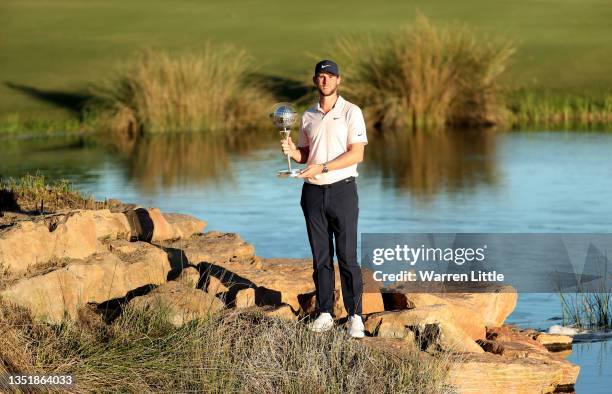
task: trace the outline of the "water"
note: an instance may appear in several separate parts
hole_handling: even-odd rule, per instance
[[[442,132],[438,133],[371,138],[358,180],[361,232],[528,232],[607,233],[611,232],[612,205],[608,202],[612,194],[612,134],[543,132],[534,133]],[[110,197],[172,211],[191,214],[208,221],[207,229],[241,233],[242,238],[254,244],[258,255],[266,257],[310,257],[304,222],[299,204],[300,180],[275,178],[274,174],[286,164],[273,137],[257,137],[227,145],[195,135],[185,134],[144,139],[137,144],[127,142],[109,143],[74,137],[0,141],[0,175],[7,177],[40,171],[50,177],[71,179],[77,187],[100,198]],[[583,366],[577,388],[578,392],[599,392],[611,381],[607,344],[578,344],[569,359]],[[543,329],[559,323],[560,303],[555,294],[520,294],[517,308],[507,321],[522,326]]]

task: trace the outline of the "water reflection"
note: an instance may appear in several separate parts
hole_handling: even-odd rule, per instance
[[[238,136],[231,134],[222,137],[216,136],[208,136],[202,133],[175,133],[145,136],[134,139],[126,138],[118,138],[113,141],[112,148],[126,159],[126,172],[129,178],[141,191],[150,192],[169,187],[187,185],[201,185],[208,182],[216,183],[220,181],[227,182],[233,180],[232,156],[247,154],[254,149],[261,148],[266,141],[265,137],[258,132],[252,133],[243,133]]]
[[[495,185],[497,178],[496,163],[497,137],[495,132],[489,130],[469,131],[438,130],[429,132],[418,132],[388,133],[370,138],[370,142],[366,150],[368,169],[375,172],[384,179],[392,179],[395,188],[406,189],[420,200],[430,200],[442,191],[468,191],[480,185]]]

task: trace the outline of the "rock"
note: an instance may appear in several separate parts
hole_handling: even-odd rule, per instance
[[[129,223],[131,231],[131,239],[149,242],[158,242],[189,238],[194,234],[199,233],[205,228],[205,222],[188,215],[170,213],[166,214],[162,214],[158,208],[150,208],[148,209],[140,208],[125,211],[126,217]]]
[[[172,258],[175,264],[188,264],[197,266],[210,284],[206,291],[213,292],[231,291],[232,287],[236,287],[236,291],[249,287],[255,289],[255,304],[277,306],[288,303],[295,312],[302,309],[301,305],[312,303],[315,289],[312,277],[312,261],[303,259],[261,259],[254,255],[254,248],[243,240],[236,234],[210,232],[205,234],[196,234],[189,239],[172,242],[167,245],[168,250],[172,251]],[[371,313],[385,310],[380,293],[365,293],[363,305],[364,313]],[[225,289],[209,290],[219,282],[223,283]],[[339,273],[335,285],[340,289]],[[347,315],[341,308],[340,315]]]
[[[169,320],[174,326],[179,327],[190,321],[199,318],[206,318],[211,314],[224,309],[224,304],[214,296],[203,291],[185,286],[178,282],[172,281],[164,284],[156,288],[146,295],[133,298],[129,303],[132,307],[144,309],[148,310],[161,308],[168,313]]]
[[[415,293],[407,293],[403,294],[391,294],[396,297],[396,301],[405,302],[405,307],[410,309],[427,307],[434,305],[440,305],[449,310],[452,315],[455,324],[460,328],[474,340],[485,339],[486,333],[485,322],[480,314],[466,304],[458,302],[453,302],[451,298],[443,294]]]
[[[125,297],[128,292],[145,286],[165,283],[170,267],[167,255],[164,251],[152,245],[140,242],[136,252],[129,254],[118,254],[111,252],[97,254],[86,259],[72,261],[66,266],[41,275],[21,279],[11,283],[0,293],[2,297],[27,308],[39,319],[57,322],[61,320],[65,313],[74,318],[79,307],[88,303],[100,303],[117,298]]]
[[[203,221],[191,216],[183,214],[175,213],[162,213],[163,216],[170,225],[172,226],[175,238],[187,239],[194,235],[198,233],[202,233],[207,223]]]
[[[255,288],[247,288],[240,290],[236,293],[235,304],[235,308],[247,308],[255,306]]]
[[[273,307],[270,309],[264,309],[263,313],[267,316],[284,320],[291,321],[297,321],[297,316],[293,312],[293,311],[289,305],[282,305],[278,307]]]
[[[126,216],[122,213],[113,213],[107,209],[103,209],[101,210],[96,210],[90,211],[95,223],[96,237],[99,240],[111,240],[120,239],[129,240],[130,236],[130,226]]]
[[[516,290],[510,286],[501,286],[495,292],[481,293],[451,293],[445,294],[447,300],[455,304],[462,304],[476,311],[483,319],[487,327],[498,327],[502,325],[506,319],[515,309],[518,298]]]
[[[189,264],[195,266],[206,263],[204,269],[209,268],[210,264],[221,264],[231,262],[243,263],[254,259],[254,250],[253,246],[243,241],[238,234],[215,232],[209,232],[205,234],[196,234],[192,239],[174,241],[166,245],[169,249],[173,249],[177,252],[171,256],[178,263],[185,265]]]
[[[510,326],[504,326],[496,328],[487,329],[487,337],[503,347],[502,355],[509,358],[528,359],[538,360],[544,363],[555,366],[559,372],[556,385],[567,386],[572,386],[576,381],[579,371],[579,367],[563,359],[562,355],[549,352],[543,344],[534,338],[538,336],[539,333],[529,330],[523,330]]]
[[[487,327],[499,327],[512,312],[516,306],[517,298],[516,290],[509,286],[497,286],[485,293],[418,293],[405,290],[403,292],[401,286],[393,289],[394,293],[387,293],[384,297],[387,305],[387,309],[405,309],[439,304],[459,306],[463,312],[468,308],[477,314]],[[462,313],[458,310],[457,317]]]
[[[563,335],[547,334],[543,333],[538,333],[534,339],[538,342],[545,346],[547,350],[555,352],[567,350],[572,348],[573,338],[569,336]]]
[[[443,305],[432,305],[401,311],[392,311],[374,314],[368,317],[365,323],[365,327],[366,331],[373,335],[389,338],[402,338],[408,335],[408,331],[423,333],[431,329],[427,326],[434,326],[439,328],[439,338],[435,338],[443,348],[457,352],[484,353],[483,349],[464,331],[458,326],[453,316],[451,309]]]
[[[179,276],[175,280],[185,286],[191,288],[197,288],[200,281],[200,274],[198,270],[194,267],[186,267],[181,270]],[[214,295],[217,293],[210,293]]]
[[[453,385],[457,393],[481,393],[496,394],[515,393],[519,394],[544,393],[552,393],[558,387],[563,387],[564,373],[556,363],[528,358],[510,358],[488,353],[482,354],[466,354],[453,364],[449,372],[449,383]]]
[[[0,265],[4,266],[10,273],[17,274],[25,272],[34,267],[47,263],[52,260],[69,259],[82,259],[96,252],[97,248],[96,229],[92,211],[75,211],[68,214],[63,214],[47,216],[43,220],[18,222],[0,231]]]
[[[176,239],[179,238],[175,233],[173,226],[169,223],[161,212],[158,208],[151,208],[147,210],[149,216],[153,223],[153,232],[151,242],[157,242]]]
[[[229,290],[221,281],[221,280],[216,277],[212,276],[208,276],[208,283],[206,287],[206,291],[211,294],[216,295],[226,292]]]
[[[124,255],[130,255],[138,252],[139,247],[143,244],[140,242],[131,242],[123,240],[115,240],[108,243],[108,249],[115,254],[119,256]]]
[[[153,238],[154,226],[153,220],[152,220],[148,211],[143,208],[128,209],[124,213],[130,226],[130,241],[138,241],[151,242]]]

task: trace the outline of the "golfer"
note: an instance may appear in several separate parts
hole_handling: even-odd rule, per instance
[[[334,321],[332,316],[334,301],[335,278],[333,261],[334,255],[334,242],[340,273],[342,294],[345,308],[349,315],[348,330],[350,336],[361,339],[364,335],[364,327],[361,316],[363,287],[361,271],[357,261],[357,249],[358,198],[355,178],[357,174],[357,166],[364,158],[364,147],[367,143],[365,122],[360,108],[339,96],[337,91],[342,79],[336,63],[330,60],[323,60],[315,65],[313,81],[319,92],[319,101],[303,113],[297,147],[290,139],[281,141],[283,153],[299,163],[305,163],[306,167],[300,171],[299,177],[305,180],[302,188],[301,205],[304,214],[309,241],[313,258],[313,278],[315,286],[318,317],[311,323],[310,329],[317,332],[327,331],[333,327]]]

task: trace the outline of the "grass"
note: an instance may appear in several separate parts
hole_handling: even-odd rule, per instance
[[[0,211],[30,212],[37,213],[47,213],[65,209],[99,209],[105,206],[105,202],[98,202],[91,196],[87,196],[74,189],[69,181],[65,180],[60,180],[50,183],[46,183],[44,175],[39,174],[33,175],[28,174],[17,179],[13,178],[4,179],[0,179]]]
[[[266,120],[265,115],[273,103],[272,96],[248,76],[252,67],[245,52],[234,50],[230,47],[215,47],[208,43],[200,53],[173,55],[163,52],[148,50],[139,55],[133,63],[119,71],[117,77],[94,89],[86,110],[89,117],[97,118],[101,129],[132,135],[142,132],[149,133],[159,133],[177,131],[206,131],[212,133],[221,131],[250,130],[260,127]]]
[[[117,63],[141,49],[152,45],[174,53],[201,50],[204,42],[211,40],[220,44],[231,44],[248,50],[264,74],[308,83],[307,78],[314,64],[311,54],[334,58],[333,39],[348,34],[369,34],[378,39],[412,21],[418,9],[435,23],[465,22],[479,30],[484,37],[501,35],[516,42],[517,52],[506,80],[512,89],[523,87],[530,90],[550,89],[566,94],[580,94],[594,98],[610,91],[612,84],[612,24],[612,9],[605,0],[560,0],[552,3],[542,0],[521,0],[510,2],[492,2],[484,0],[452,1],[392,0],[381,3],[359,0],[334,4],[316,0],[308,4],[308,18],[304,18],[304,4],[275,1],[248,4],[215,0],[204,2],[184,2],[179,6],[161,0],[121,2],[117,0],[92,1],[76,6],[73,1],[7,0],[0,5],[0,73],[0,120],[18,113],[22,121],[45,122],[57,118],[78,117],[79,97],[85,93],[88,85],[102,77],[110,77]]]
[[[0,325],[4,334],[0,339],[0,372],[4,374],[69,374],[75,378],[75,385],[61,388],[69,392],[151,392],[170,391],[193,392],[320,393],[373,392],[437,393],[448,389],[445,381],[450,362],[450,356],[429,357],[418,351],[391,353],[369,347],[357,341],[349,340],[342,331],[336,329],[324,334],[312,333],[301,323],[268,318],[256,312],[228,311],[175,328],[168,321],[163,309],[144,311],[128,307],[120,317],[110,324],[103,323],[93,312],[82,313],[77,321],[54,325],[34,322],[25,310],[1,302],[0,307]]]
[[[504,123],[507,117],[504,105],[501,78],[506,70],[508,62],[515,49],[510,42],[498,42],[482,38],[466,26],[458,26],[441,28],[433,25],[426,17],[420,15],[412,26],[398,31],[381,41],[358,37],[342,40],[337,44],[340,62],[345,65],[348,82],[343,90],[350,99],[361,102],[364,108],[364,116],[372,124],[383,129],[397,129],[451,126],[484,126]]]
[[[584,329],[612,329],[612,288],[607,292],[566,294],[562,293],[560,295],[562,307],[564,325],[570,325]]]
[[[600,256],[596,262],[597,275],[601,277],[585,284],[579,283],[575,292],[570,293],[559,291],[562,309],[563,321],[563,325],[571,325],[578,328],[599,330],[606,329],[612,329],[612,285],[610,273],[608,271],[608,262],[606,256]]]
[[[511,122],[515,128],[525,128],[533,125],[563,127],[567,129],[575,129],[586,126],[602,126],[609,129],[612,125],[612,93],[603,95],[598,97],[578,94],[563,94],[546,92],[522,91],[513,92],[508,100],[511,113]]]

